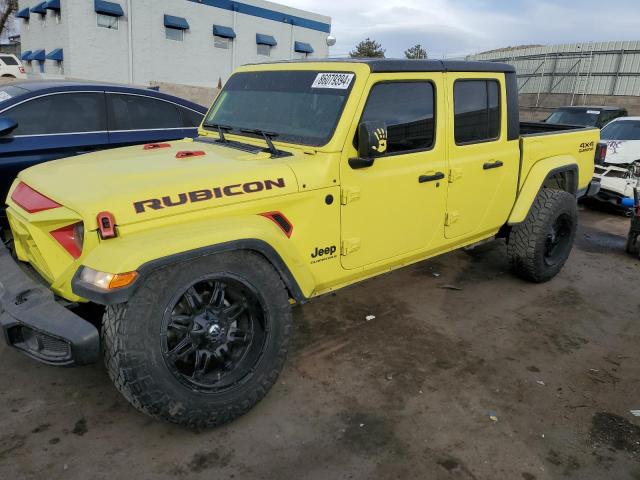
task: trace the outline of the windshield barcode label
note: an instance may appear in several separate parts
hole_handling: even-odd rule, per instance
[[[311,88],[347,89],[349,87],[354,76],[354,74],[350,73],[319,73],[312,84]]]

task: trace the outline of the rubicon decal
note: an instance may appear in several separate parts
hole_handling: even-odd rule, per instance
[[[232,184],[216,188],[196,190],[175,195],[167,195],[160,198],[155,198],[138,201],[132,203],[137,214],[143,213],[149,210],[156,210],[183,205],[189,203],[193,203],[213,200],[221,198],[256,193],[277,188],[283,188],[287,185],[282,177],[275,180],[268,179],[261,181],[253,181],[240,184]]]

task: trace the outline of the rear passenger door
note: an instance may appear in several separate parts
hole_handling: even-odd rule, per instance
[[[114,146],[121,146],[144,143],[181,139],[186,136],[182,114],[178,107],[170,102],[144,95],[107,92],[107,100],[110,143]]]
[[[507,219],[515,200],[520,160],[519,139],[507,140],[507,104],[504,73],[486,73],[480,79],[477,73],[447,73],[449,105],[448,114],[452,133],[449,137],[449,163],[450,167],[445,234],[448,239],[464,236],[484,235],[500,228]]]

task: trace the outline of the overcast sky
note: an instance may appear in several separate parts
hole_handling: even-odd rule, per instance
[[[420,42],[428,51],[431,58],[456,56],[519,44],[543,44],[617,40],[640,40],[640,2],[636,0],[564,0],[555,2],[547,0],[382,0],[322,0],[278,0],[282,3],[332,17],[332,34],[337,37],[337,45],[331,49],[331,56],[346,55],[360,40],[369,37],[383,44],[387,57],[400,57],[408,47]]]

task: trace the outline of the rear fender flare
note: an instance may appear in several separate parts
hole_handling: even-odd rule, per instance
[[[561,173],[570,173],[567,191],[575,196],[578,188],[579,168],[573,157],[567,156],[556,156],[547,158],[539,161],[531,168],[519,192],[514,206],[508,220],[508,225],[514,225],[524,221],[539,191],[544,186],[546,181]]]

